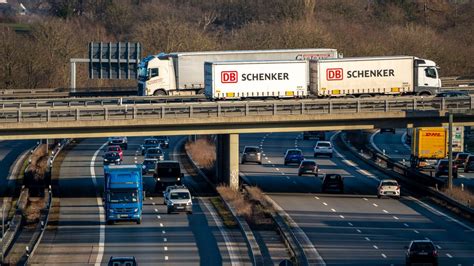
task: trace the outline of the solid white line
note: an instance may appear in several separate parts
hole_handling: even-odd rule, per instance
[[[447,253],[446,252],[446,256],[450,258],[454,258],[453,257],[451,254]]]
[[[467,229],[471,231],[474,231],[474,229],[469,226],[450,216],[438,210],[419,200],[410,196],[408,198],[416,202],[420,205],[424,207],[434,214],[437,214],[445,217],[458,224]]]
[[[364,238],[368,241],[370,241],[370,238],[366,237]]]
[[[336,154],[336,156],[344,159],[345,158],[335,147],[334,143],[333,143],[336,136],[342,132],[340,131],[337,132],[333,135],[331,136],[330,141],[333,147],[333,150]]]
[[[372,147],[374,147],[379,153],[383,153],[382,152],[376,145],[374,141],[375,135],[378,134],[379,134],[380,130],[377,130],[377,131],[373,133],[370,137],[370,141],[369,141]]]
[[[387,256],[383,253],[381,254],[383,258],[387,258]]]
[[[354,167],[359,166],[350,160],[345,159],[341,161],[348,165]]]
[[[410,146],[406,144],[407,132],[404,132],[401,138],[401,143],[402,141],[403,146],[409,150],[411,150],[411,147]]]
[[[221,234],[224,239],[225,244],[229,254],[229,258],[231,263],[231,265],[240,265],[239,257],[234,249],[237,245],[237,244],[230,242],[230,238],[227,231],[224,228],[222,222],[211,209],[211,208],[207,202],[203,201],[202,202],[204,206],[207,209],[211,215]]]
[[[90,164],[90,170],[91,178],[95,188],[96,188],[96,193],[97,195],[96,200],[99,210],[99,235],[98,252],[95,263],[96,266],[100,266],[101,264],[104,252],[105,242],[105,218],[102,200],[102,198],[98,195],[97,190],[97,183],[95,169],[95,161],[99,152],[101,152],[107,144],[107,142],[103,144],[102,144],[100,148],[96,150],[92,157]]]

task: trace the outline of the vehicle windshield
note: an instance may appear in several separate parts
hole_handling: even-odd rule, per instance
[[[119,149],[118,147],[109,147],[109,149],[107,150],[112,151],[117,151],[118,153]]]
[[[330,143],[322,142],[317,143],[317,146],[320,147],[330,147],[331,146]]]
[[[252,148],[254,147],[250,148],[248,146],[245,150],[245,152],[249,153],[252,152],[256,153],[260,151],[256,148]]]
[[[295,150],[290,150],[289,152],[288,150],[288,155],[301,155],[301,151]]]
[[[152,149],[148,149],[147,152],[149,154],[160,154],[163,152],[159,149],[151,148]]]
[[[398,186],[398,183],[396,182],[390,181],[386,181],[388,182],[384,182],[383,181],[382,186]]]
[[[465,159],[470,155],[466,153],[465,153],[461,153],[457,155],[458,159]]]
[[[134,203],[138,201],[138,190],[111,190],[109,194],[109,198],[111,203]]]
[[[171,192],[170,195],[170,199],[190,199],[190,197],[189,193],[185,192]]]
[[[157,145],[158,144],[158,140],[154,139],[152,140],[147,140],[145,141],[145,145],[151,145],[156,144]]]
[[[156,139],[161,140],[167,140],[167,137],[162,136],[158,136],[157,138],[156,136]]]
[[[178,165],[177,167],[173,166],[171,167],[158,165],[157,170],[157,175],[160,177],[180,177],[181,173],[180,168]]]
[[[118,153],[110,153],[106,154],[105,158],[110,159],[116,159],[120,158],[120,157]]]
[[[442,166],[448,165],[448,161],[446,160],[441,160],[439,163],[439,165],[444,165]]]
[[[416,251],[422,251],[420,250],[426,251],[433,250],[434,248],[434,246],[430,243],[413,243],[411,250]]]
[[[139,67],[138,70],[138,75],[140,80],[147,80],[148,78],[148,72],[146,66],[144,67]]]
[[[302,162],[302,165],[305,166],[314,166],[317,164],[315,162],[309,161],[306,161]]]
[[[155,160],[146,160],[142,163],[145,165],[152,165],[157,163],[157,161]]]

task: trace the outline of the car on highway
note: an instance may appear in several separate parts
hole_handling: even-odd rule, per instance
[[[329,156],[331,159],[333,156],[333,149],[332,145],[330,141],[317,141],[315,146],[314,149],[314,156],[315,158],[319,155]]]
[[[304,159],[304,157],[303,152],[299,149],[289,149],[285,152],[284,157],[284,165],[289,165],[287,164],[295,163],[299,165]]]
[[[158,159],[154,158],[145,158],[142,164],[142,173],[143,175],[153,173],[155,172],[155,169],[158,162]]]
[[[440,159],[442,160],[439,160],[435,167],[435,177],[446,176],[448,175],[449,160],[445,159]],[[453,163],[452,172],[453,178],[457,178],[458,176],[457,165]]]
[[[128,141],[127,137],[109,137],[108,140],[108,145],[117,145],[121,147],[122,149],[127,150],[128,146]]]
[[[381,128],[380,131],[380,133],[389,132],[394,134],[396,133],[396,129],[394,128]]]
[[[428,264],[438,266],[438,254],[437,250],[435,246],[431,240],[412,240],[410,245],[406,247],[406,265],[424,265]]]
[[[472,154],[470,155],[466,158],[466,159],[464,163],[464,172],[467,173],[471,171],[474,171],[474,155]]]
[[[163,193],[164,199],[164,203],[167,207],[167,213],[169,214],[173,212],[185,212],[192,215],[192,206],[193,206],[191,194],[188,189],[184,186],[178,186],[168,186]]]
[[[164,159],[164,154],[161,148],[148,148],[145,154],[145,158],[154,158],[160,160],[158,161],[163,161]]]
[[[322,192],[326,192],[329,190],[333,191],[336,190],[342,193],[344,193],[344,183],[343,179],[344,179],[341,175],[337,174],[325,174],[322,178]]]
[[[470,154],[469,153],[461,152],[454,155],[454,153],[453,152],[453,156],[455,156],[453,160],[454,165],[456,165],[458,169],[464,167],[464,164],[467,158]]]
[[[303,134],[303,140],[316,139],[321,140],[325,140],[325,132],[323,131],[304,131]]]
[[[396,180],[392,179],[383,179],[385,180],[381,180],[377,189],[377,197],[380,198],[385,196],[392,197],[399,199],[401,194],[400,193],[400,186]]]
[[[136,258],[133,256],[126,256],[128,257],[122,256],[111,256],[109,259],[108,266],[137,266]]]
[[[262,153],[260,148],[256,146],[245,146],[241,157],[241,164],[245,164],[247,162],[254,162],[260,164],[262,164]]]
[[[464,91],[443,91],[436,94],[435,97],[449,98],[460,97],[469,97],[469,96],[468,92]]]
[[[142,156],[143,154],[144,156],[148,148],[158,148],[160,147],[160,143],[159,143],[158,139],[154,138],[148,138],[146,139],[145,139],[143,144],[140,147]]]
[[[165,149],[169,148],[169,138],[166,136],[158,136],[156,137],[155,137],[158,141],[160,145],[160,147]]]
[[[309,174],[313,175],[317,177],[318,175],[319,168],[317,164],[314,160],[302,160],[300,164],[298,170],[298,176],[300,176],[304,174]]]
[[[121,160],[123,160],[123,151],[121,147],[117,145],[113,145],[111,146],[107,146],[106,150],[105,148],[105,153],[110,152],[117,152],[120,156]]]
[[[115,165],[121,164],[122,160],[118,152],[114,152],[113,151],[109,152],[106,152],[103,156],[103,164],[106,165],[113,164],[117,164]]]

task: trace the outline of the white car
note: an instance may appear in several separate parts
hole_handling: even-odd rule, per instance
[[[380,183],[378,187],[377,197],[380,198],[384,196],[394,197],[398,199],[400,198],[400,186],[396,180],[392,179],[385,179],[380,181]]]
[[[191,195],[188,189],[184,186],[168,186],[163,193],[164,199],[164,203],[167,207],[167,213],[169,214],[173,212],[185,212],[192,215],[192,208],[193,204]]]
[[[329,156],[331,159],[333,155],[333,149],[332,145],[330,141],[317,141],[317,142],[314,148],[314,156],[315,158],[319,155]]]

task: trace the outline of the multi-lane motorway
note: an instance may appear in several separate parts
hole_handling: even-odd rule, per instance
[[[376,190],[379,180],[385,178],[383,174],[374,170],[352,156],[334,141],[338,150],[333,158],[316,158],[322,173],[337,173],[344,176],[345,194],[329,194],[321,193],[321,180],[312,176],[297,177],[297,166],[283,166],[283,154],[287,148],[300,148],[307,158],[312,158],[312,150],[315,140],[303,141],[300,134],[290,133],[242,135],[240,144],[242,149],[244,145],[257,145],[262,147],[264,155],[263,165],[244,164],[240,168],[248,181],[261,187],[291,218],[302,232],[298,234],[304,243],[305,237],[312,246],[306,249],[316,251],[312,252],[328,265],[399,265],[404,263],[404,247],[408,245],[410,240],[419,239],[430,239],[438,246],[441,265],[472,265],[474,261],[474,225],[422,200],[417,199],[402,191],[402,200],[386,199],[376,199]]]
[[[161,193],[154,191],[155,186],[152,176],[144,176],[144,183],[146,194],[142,224],[126,223],[118,223],[114,225],[105,225],[100,193],[103,189],[102,148],[107,139],[88,139],[80,142],[68,152],[62,164],[59,181],[60,191],[60,206],[59,223],[57,228],[48,229],[38,249],[34,255],[33,264],[93,264],[97,265],[106,263],[111,256],[135,256],[140,265],[197,265],[232,265],[249,263],[248,252],[238,230],[229,230],[223,226],[208,200],[204,197],[194,197],[193,215],[179,214],[167,214]],[[143,159],[138,146],[143,143],[143,138],[129,138],[129,149],[124,151],[124,163],[141,163]],[[165,151],[166,159],[179,157],[178,151],[174,150],[181,138],[171,138],[170,148]],[[205,189],[197,187],[201,184],[186,175],[183,182],[197,192]]]

